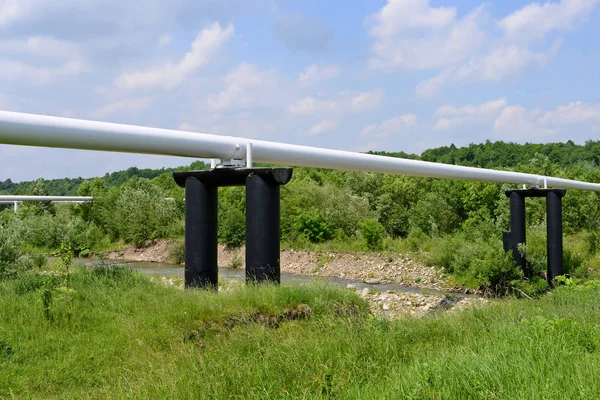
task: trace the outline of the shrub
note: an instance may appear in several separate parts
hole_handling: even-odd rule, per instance
[[[236,208],[230,208],[227,212],[223,214],[219,224],[219,236],[221,243],[222,243],[229,247],[239,247],[243,245],[245,241],[245,216],[243,212]]]
[[[117,218],[117,229],[120,237],[127,242],[139,246],[149,240],[167,237],[178,217],[176,205],[172,200],[167,200],[158,188],[149,183],[146,179],[132,179],[125,188],[116,202],[115,214]]]
[[[361,232],[364,241],[368,249],[372,251],[382,250],[383,240],[383,236],[385,231],[383,226],[375,219],[367,219],[360,224]]]
[[[419,200],[415,206],[411,209],[409,218],[411,227],[418,227],[425,233],[432,236],[436,236],[440,234],[452,232],[458,228],[458,224],[459,218],[455,211],[439,193],[428,193],[423,199]]]
[[[170,250],[169,259],[172,263],[177,264],[183,264],[185,261],[185,242],[182,240],[178,240],[180,241],[175,242],[171,248]]]
[[[0,225],[0,281],[6,279],[10,279],[15,277],[24,271],[31,268],[31,265],[28,260],[22,257],[22,253],[20,249],[21,242],[20,239],[15,232],[6,227]]]
[[[412,227],[407,237],[403,240],[403,244],[408,251],[420,251],[424,250],[424,248],[429,246],[432,240],[432,239],[425,234],[421,229],[417,227]]]
[[[298,215],[295,225],[297,231],[307,237],[310,242],[315,243],[323,242],[332,238],[334,232],[333,230],[318,213],[316,210],[309,211]]]
[[[504,252],[501,237],[494,228],[493,224],[484,222],[465,231],[436,240],[428,260],[431,265],[443,268],[445,272],[453,274],[460,283],[470,286],[478,287],[492,294],[506,294],[515,281],[520,281],[523,277],[523,273],[516,264],[510,252]]]

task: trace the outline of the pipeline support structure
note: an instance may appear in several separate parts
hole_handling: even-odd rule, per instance
[[[548,283],[552,285],[555,277],[563,274],[563,249],[562,226],[562,199],[566,193],[566,189],[543,189],[533,188],[531,189],[505,190],[505,194],[510,200],[510,222],[511,232],[503,232],[503,241],[505,251],[512,251],[513,257],[518,266],[520,266],[526,277],[532,277],[533,273],[526,260],[518,246],[526,244],[526,224],[525,201],[527,197],[546,197],[547,235],[547,253],[548,257],[547,276]]]
[[[218,222],[218,188],[224,186],[246,186],[246,282],[251,283],[270,282],[280,284],[280,186],[288,183],[292,176],[292,168],[217,168],[205,171],[175,172],[173,176],[178,185],[185,188],[185,286],[210,289],[218,288],[217,232]]]

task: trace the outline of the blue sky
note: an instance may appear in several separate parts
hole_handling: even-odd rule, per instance
[[[0,109],[14,111],[214,133],[356,151],[375,150],[416,152],[451,143],[462,145],[489,140],[540,142],[597,139],[600,132],[600,0],[502,1],[368,0],[323,1],[303,0],[60,0],[0,0]],[[20,147],[0,145],[0,180],[95,176],[132,166],[157,167],[189,164],[192,160],[180,158]]]

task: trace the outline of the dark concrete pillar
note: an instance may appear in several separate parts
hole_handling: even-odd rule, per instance
[[[217,225],[218,187],[200,182],[196,177],[188,176],[185,181],[185,288],[193,287],[218,289],[217,241]]]
[[[516,262],[523,270],[526,276],[530,276],[531,272],[527,267],[525,258],[519,250],[519,244],[526,244],[526,230],[525,197],[518,192],[515,191],[510,194],[510,224],[511,228],[510,235],[510,249],[512,250],[513,256]]]
[[[246,179],[246,282],[260,282],[269,281],[275,283],[280,283],[280,187],[278,183],[267,180],[258,175],[250,174]]]
[[[562,228],[562,196],[556,192],[548,192],[546,197],[547,219],[547,250],[548,262],[547,279],[551,285],[555,277],[563,274],[563,251]]]

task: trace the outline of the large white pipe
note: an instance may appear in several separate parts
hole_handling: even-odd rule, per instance
[[[521,173],[451,165],[311,147],[225,136],[80,120],[0,111],[0,143],[7,144],[92,150],[179,156],[199,158],[213,158],[227,160],[245,158],[247,144],[252,143],[252,157],[254,162],[294,166],[311,167],[384,173],[502,183],[525,184],[536,186],[545,185],[573,189],[600,191],[599,184]]]
[[[88,202],[93,200],[93,197],[87,196],[43,196],[21,195],[0,195],[0,204],[4,204],[25,201],[40,201],[63,202]]]

